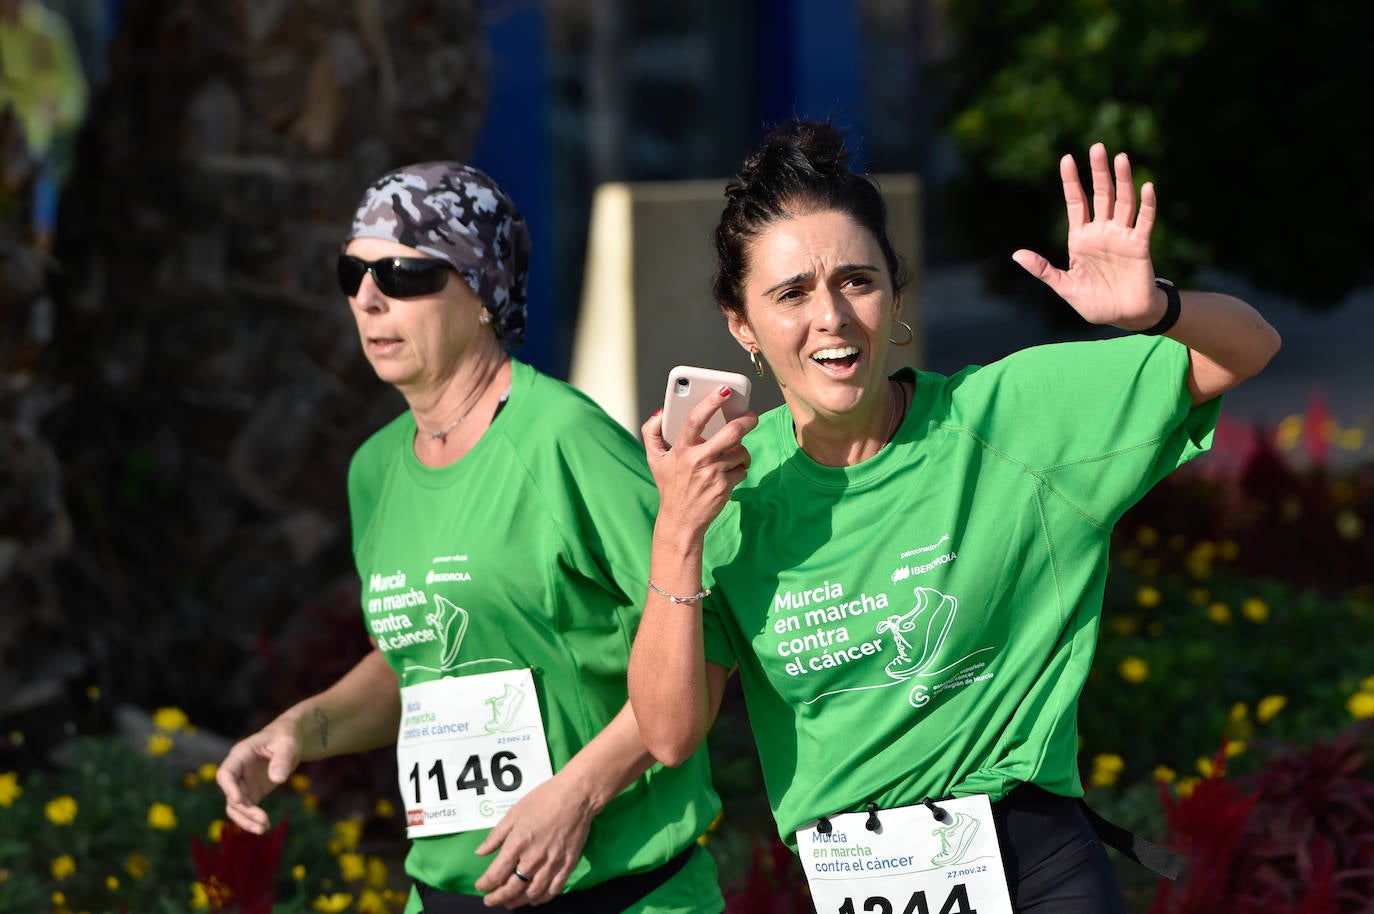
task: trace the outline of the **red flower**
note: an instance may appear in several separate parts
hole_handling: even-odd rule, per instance
[[[235,911],[239,914],[270,914],[275,897],[274,884],[288,827],[284,818],[280,824],[265,835],[252,834],[231,823],[224,824],[219,845],[202,843],[197,835],[191,837],[191,849],[198,880],[205,888],[212,910]]]

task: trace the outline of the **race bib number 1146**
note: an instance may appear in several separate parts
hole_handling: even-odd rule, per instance
[[[518,801],[553,775],[531,672],[527,669],[441,679],[406,687],[402,690],[403,716],[397,746],[399,788],[407,813],[407,835],[411,838],[490,828]]]

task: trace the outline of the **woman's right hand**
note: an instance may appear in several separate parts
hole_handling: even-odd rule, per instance
[[[226,815],[232,822],[251,833],[264,835],[271,826],[269,815],[259,804],[266,795],[289,778],[299,764],[299,742],[294,728],[279,718],[263,729],[235,744],[217,770],[216,781],[226,796]]]
[[[748,412],[732,420],[707,440],[701,437],[705,425],[723,406],[732,391],[724,385],[710,397],[705,398],[687,414],[675,446],[669,446],[662,435],[662,414],[658,411],[644,423],[641,429],[649,464],[660,494],[659,523],[668,522],[680,530],[694,534],[703,533],[728,501],[735,486],[745,478],[751,457],[741,442],[744,436],[758,425],[757,413]]]

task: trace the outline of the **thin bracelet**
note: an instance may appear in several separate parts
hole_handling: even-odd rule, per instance
[[[652,590],[676,604],[685,604],[699,602],[711,593],[710,589],[704,589],[694,595],[685,597],[674,595],[662,589],[650,578],[647,581],[648,587]]]

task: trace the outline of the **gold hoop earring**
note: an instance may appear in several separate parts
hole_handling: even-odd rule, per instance
[[[890,338],[889,342],[893,345],[900,347],[910,345],[914,340],[914,331],[912,327],[904,321],[897,319],[896,323],[906,330],[907,336],[905,340],[899,342]]]
[[[750,351],[750,359],[754,369],[759,378],[763,378],[766,374],[760,351],[756,349]]]

